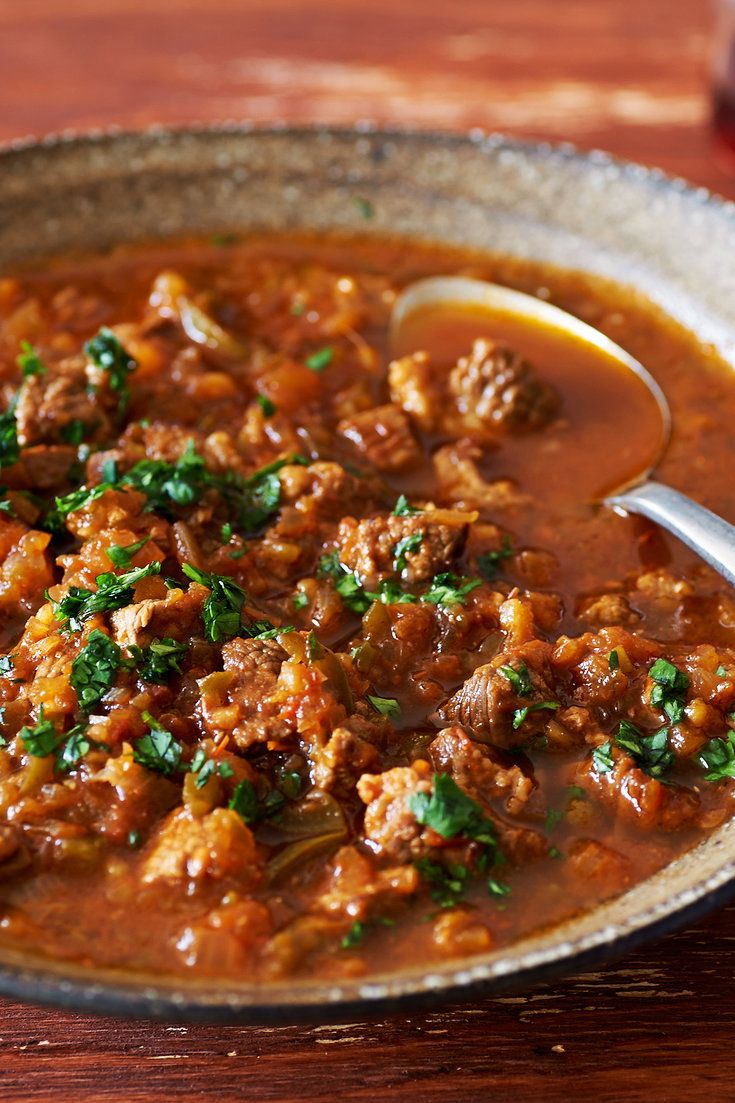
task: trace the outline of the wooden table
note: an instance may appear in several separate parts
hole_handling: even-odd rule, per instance
[[[0,140],[66,128],[233,119],[352,122],[358,118],[427,128],[502,129],[528,136],[566,140],[652,163],[735,198],[735,178],[714,163],[707,125],[707,4],[700,0],[421,0],[13,0],[0,0]],[[714,1103],[735,1100],[733,908],[608,968],[518,996],[450,1010],[333,1027],[264,1029],[170,1026],[96,1019],[0,1003],[0,1099],[20,1103],[26,1100],[246,1100],[250,1101],[325,1100],[528,1103],[582,1099],[689,1103],[701,1096]]]

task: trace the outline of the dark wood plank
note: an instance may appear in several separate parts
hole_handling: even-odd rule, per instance
[[[654,164],[735,198],[735,179],[714,162],[708,124],[708,5],[685,0],[456,0],[449,5],[417,0],[260,0],[0,0],[1,140],[62,129],[233,118],[351,123],[356,119],[427,128],[506,130],[522,136],[567,140]],[[7,1101],[153,1100],[362,1101],[537,1103],[593,1098],[602,1103],[649,1101],[687,1103],[702,1096],[717,1103],[735,1099],[733,908],[610,967],[514,997],[446,1010],[329,1027],[255,1028],[188,1027],[97,1019],[0,1002],[0,1099]]]

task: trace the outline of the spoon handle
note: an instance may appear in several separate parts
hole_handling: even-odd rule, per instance
[[[735,586],[735,527],[688,497],[674,489],[654,481],[650,481],[606,499],[606,504],[620,511],[640,514],[657,523],[676,536],[716,570],[731,584]]]

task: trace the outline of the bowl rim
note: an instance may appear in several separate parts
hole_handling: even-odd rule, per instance
[[[481,958],[450,962],[427,971],[415,969],[382,976],[326,983],[317,981],[290,988],[285,985],[228,988],[215,978],[195,985],[162,974],[161,978],[119,971],[85,967],[19,954],[0,959],[0,996],[81,1012],[182,1022],[269,1024],[342,1021],[349,1016],[369,1017],[475,999],[541,983],[566,973],[617,959],[646,942],[666,935],[735,898],[735,862],[723,858],[715,874],[670,899],[666,912],[644,904],[634,916],[628,929],[612,931],[599,927],[575,941],[548,946],[542,951],[521,956],[510,970],[495,970]],[[735,202],[675,175],[595,149],[584,151],[569,142],[534,141],[474,128],[466,132],[378,126],[365,120],[353,127],[279,122],[263,125],[247,121],[227,120],[219,122],[128,129],[116,126],[62,130],[39,137],[24,137],[0,141],[0,173],[10,159],[45,152],[104,147],[135,140],[171,142],[206,136],[265,137],[368,139],[412,145],[476,148],[489,152],[509,150],[529,159],[558,160],[601,169],[610,166],[632,182],[684,197],[688,203],[716,210],[735,225]],[[507,946],[508,953],[522,949],[522,942]]]

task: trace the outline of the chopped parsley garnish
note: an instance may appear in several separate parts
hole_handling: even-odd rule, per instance
[[[708,771],[705,775],[705,779],[709,782],[715,782],[735,777],[735,732],[729,731],[721,738],[715,738],[708,741],[698,754],[698,760],[704,769]]]
[[[392,927],[396,925],[396,921],[389,917],[376,917],[367,921],[356,920],[340,942],[341,949],[349,949],[354,947],[360,945],[370,928],[375,926]]]
[[[302,317],[306,310],[306,305],[304,301],[299,299],[293,302],[290,309],[291,315],[295,317]]]
[[[318,571],[319,577],[331,577],[335,584],[335,589],[342,599],[347,608],[359,615],[364,614],[372,602],[356,575],[352,572],[339,561],[338,553],[336,550],[322,556],[319,562]]]
[[[422,543],[424,536],[424,532],[418,531],[404,537],[396,543],[393,549],[393,564],[396,571],[401,572],[407,565],[407,555],[414,552],[418,551]]]
[[[228,544],[231,542],[233,535],[233,527],[231,522],[225,522],[221,528],[221,539],[224,544]]]
[[[15,412],[16,401],[14,400],[6,412],[0,415],[0,468],[11,466],[20,458],[20,447],[17,436],[17,426]]]
[[[276,405],[270,398],[262,394],[257,394],[256,400],[266,418],[273,416],[276,411]]]
[[[170,732],[163,728],[157,720],[147,712],[143,712],[142,717],[151,730],[137,740],[133,749],[133,757],[136,762],[150,770],[168,776],[177,772],[180,766],[182,754],[182,749],[181,745]]]
[[[129,485],[147,496],[149,509],[171,517],[172,507],[190,505],[199,500],[207,483],[208,474],[204,459],[196,451],[191,440],[181,457],[174,463],[161,460],[141,460],[120,478],[121,485]]]
[[[378,696],[368,695],[367,699],[376,710],[380,714],[385,717],[398,717],[401,713],[400,705],[396,699],[386,698]]]
[[[406,516],[419,514],[423,512],[420,508],[411,505],[405,495],[401,494],[396,501],[393,511],[393,516]]]
[[[557,710],[560,706],[558,702],[549,700],[531,704],[515,710],[514,712],[512,726],[514,730],[518,730],[522,725],[530,713],[542,710]]]
[[[611,742],[608,740],[592,750],[592,759],[596,769],[599,774],[610,772],[613,768],[614,764],[612,753]]]
[[[53,722],[44,718],[43,707],[40,707],[38,721],[34,727],[25,726],[21,728],[19,735],[26,751],[33,757],[45,757],[55,752],[63,739],[57,732]]]
[[[115,683],[121,660],[121,652],[119,646],[100,630],[95,630],[90,633],[87,644],[79,653],[72,663],[71,684],[77,694],[80,708],[87,713],[101,701],[105,694]]]
[[[237,783],[227,807],[235,811],[243,820],[247,824],[253,823],[258,818],[259,810],[259,804],[256,791],[252,783],[246,778]]]
[[[619,658],[617,650],[613,650],[609,653],[608,660],[608,666],[611,671],[618,670],[620,665]]]
[[[500,549],[492,550],[479,556],[477,560],[478,568],[483,576],[488,580],[492,580],[497,577],[503,562],[516,554],[516,548],[515,550],[508,535],[504,535]]]
[[[106,554],[112,563],[117,568],[122,568],[129,567],[135,554],[150,541],[151,535],[146,535],[138,541],[126,546],[114,545],[106,550]]]
[[[413,863],[421,876],[431,887],[431,898],[443,908],[450,908],[457,904],[466,890],[470,877],[470,873],[466,865],[455,863],[445,866],[428,858],[423,858]]]
[[[577,800],[587,800],[587,794],[585,789],[578,785],[574,784],[567,787],[567,794],[570,801]]]
[[[72,420],[61,428],[60,435],[65,442],[76,446],[80,445],[83,441],[87,431],[87,426],[85,422],[78,418]]]
[[[652,688],[650,697],[651,705],[662,710],[673,724],[679,723],[684,718],[684,706],[688,689],[690,682],[688,676],[667,660],[660,658],[655,661],[649,670],[649,676],[655,684]]]
[[[165,637],[161,639],[153,640],[149,646],[143,648],[136,645],[130,646],[129,651],[139,677],[147,683],[164,685],[176,674],[181,674],[179,661],[188,652],[188,646],[169,637]]]
[[[564,811],[550,808],[546,816],[544,826],[547,833],[552,833],[564,817]]]
[[[108,490],[112,488],[112,482],[103,482],[91,488],[84,486],[63,496],[56,497],[54,507],[45,515],[44,526],[52,531],[57,531],[61,529],[70,513],[74,512],[88,505],[99,498]]]
[[[161,565],[158,561],[133,569],[123,574],[106,573],[96,576],[97,592],[75,586],[71,586],[67,592],[58,602],[53,602],[56,620],[66,621],[70,630],[79,631],[83,622],[98,613],[116,610],[130,604],[133,599],[135,586],[144,578],[160,573]]]
[[[202,747],[196,751],[189,768],[191,773],[196,776],[195,787],[202,790],[212,776],[218,776],[222,778],[232,777],[234,773],[232,766],[226,761],[218,761],[207,756]]]
[[[74,768],[86,755],[91,750],[93,745],[85,734],[83,725],[78,725],[68,732],[66,738],[57,756],[56,771],[61,772],[66,772]]]
[[[15,666],[14,660],[16,656],[14,654],[10,655],[6,655],[0,658],[0,675],[3,676],[8,677],[14,672]]]
[[[487,885],[489,895],[502,898],[510,894],[512,890],[510,886],[493,878],[488,878]]]
[[[718,677],[728,677],[728,670],[724,665],[720,664],[717,668],[715,672]]]
[[[84,351],[94,365],[107,373],[110,389],[118,395],[118,411],[124,413],[129,403],[130,395],[127,377],[137,368],[137,362],[128,353],[113,332],[107,327],[102,327],[96,336],[84,344]]]
[[[305,591],[299,590],[293,595],[292,602],[294,609],[301,609],[305,607],[309,604],[309,598]]]
[[[308,368],[313,371],[319,373],[325,370],[332,362],[334,353],[331,347],[327,346],[318,350],[305,359],[305,363]]]
[[[240,632],[242,608],[245,600],[245,592],[230,577],[203,572],[190,564],[182,564],[182,571],[189,578],[208,588],[211,592],[204,605],[203,612],[203,621],[207,638],[215,643],[232,638]]]
[[[510,683],[514,691],[518,696],[525,697],[531,692],[532,686],[528,669],[525,663],[521,662],[517,670],[509,665],[504,665],[500,667],[500,671]]]
[[[462,580],[453,574],[446,572],[435,575],[432,581],[430,589],[420,597],[420,601],[438,605],[444,605],[465,604],[465,596],[482,584],[480,579],[472,579],[462,584]]]
[[[461,836],[481,842],[492,848],[496,846],[495,830],[491,821],[487,819],[480,806],[461,789],[448,773],[433,774],[432,793],[418,792],[409,797],[409,806],[419,823],[429,827],[444,838],[453,838]]]
[[[615,739],[616,745],[630,754],[637,766],[650,776],[656,778],[661,777],[673,764],[675,757],[669,748],[669,734],[666,726],[650,734],[644,733],[628,720],[621,720]]]
[[[33,347],[26,339],[20,342],[21,351],[16,358],[16,363],[21,370],[24,378],[33,376],[46,374],[47,370],[36,350]]]
[[[554,859],[563,859],[564,855],[557,847],[553,846],[548,849],[548,856]]]
[[[370,220],[374,218],[375,214],[375,209],[371,201],[361,196],[355,196],[353,202],[359,214],[366,220]]]

